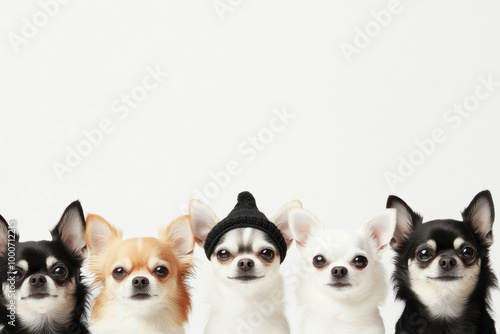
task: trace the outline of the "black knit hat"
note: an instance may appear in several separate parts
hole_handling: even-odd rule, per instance
[[[276,244],[280,257],[280,264],[284,260],[287,250],[287,246],[284,238],[280,231],[274,223],[270,222],[264,214],[257,208],[255,199],[250,192],[245,191],[240,193],[237,199],[237,203],[234,208],[227,217],[220,221],[210,232],[205,240],[204,247],[206,255],[209,260],[213,252],[218,241],[223,235],[231,230],[238,228],[244,228],[248,227],[258,229],[268,234]]]

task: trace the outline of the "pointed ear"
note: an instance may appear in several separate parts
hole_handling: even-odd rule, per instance
[[[422,223],[422,217],[418,214],[413,211],[403,200],[396,196],[392,195],[388,197],[386,208],[391,209],[396,209],[396,225],[393,237],[390,243],[391,247],[396,249],[400,247],[405,241],[407,241],[413,231],[415,226]]]
[[[8,248],[8,241],[9,243],[8,236],[8,230],[9,226],[5,219],[0,215],[0,256],[3,256]]]
[[[115,241],[122,239],[122,232],[111,225],[103,218],[100,216],[92,214],[88,214],[86,222],[87,225],[85,233],[85,238],[86,242],[91,254],[95,255],[99,255],[106,251],[109,246]]]
[[[302,208],[301,202],[297,200],[294,200],[287,203],[280,208],[277,212],[270,220],[272,222],[276,225],[282,234],[284,238],[288,248],[290,247],[293,241],[293,236],[290,229],[289,224],[289,213],[291,209],[296,208]]]
[[[206,204],[201,201],[194,199],[192,199],[189,204],[189,216],[191,228],[194,234],[196,241],[200,247],[202,247],[208,235],[211,230],[220,220],[215,214]]]
[[[52,238],[54,240],[61,240],[69,250],[82,257],[86,254],[86,246],[84,234],[85,232],[85,219],[82,207],[79,201],[74,201],[66,208],[59,222],[51,232]]]
[[[193,253],[195,243],[195,239],[193,233],[191,229],[189,216],[185,215],[178,218],[174,220],[170,223],[166,229],[161,229],[159,235],[159,239],[165,241],[173,243],[173,251],[177,256],[181,256],[188,255]]]
[[[321,228],[322,224],[316,216],[311,212],[307,210],[300,208],[295,208],[290,210],[289,217],[289,221],[290,229],[294,239],[299,247],[305,247],[306,243],[313,233],[317,229]]]
[[[372,240],[373,244],[378,253],[385,250],[386,246],[390,243],[393,237],[396,225],[397,213],[396,209],[386,209],[375,214],[362,225],[362,229],[365,235]]]
[[[479,236],[480,240],[484,242],[486,246],[490,246],[493,242],[493,231],[492,233],[494,219],[495,217],[493,200],[491,194],[488,190],[485,190],[476,195],[472,201],[462,214],[464,222],[471,225],[476,234]]]

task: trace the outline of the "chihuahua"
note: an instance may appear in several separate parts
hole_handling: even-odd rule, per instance
[[[301,325],[301,333],[378,334],[385,334],[384,325],[378,309],[385,299],[388,287],[384,266],[380,260],[383,252],[390,241],[394,232],[396,221],[396,211],[390,208],[373,216],[356,231],[340,229],[324,229],[321,223],[315,215],[305,209],[295,208],[290,211],[289,222],[291,231],[302,257],[302,268],[297,285],[297,302],[305,308]]]
[[[85,235],[90,254],[88,265],[90,271],[94,276],[94,286],[100,289],[91,314],[90,329],[94,334],[129,333],[140,333],[157,334],[161,333],[176,334],[184,333],[183,325],[187,320],[191,304],[187,281],[192,273],[193,264],[192,255],[194,247],[194,237],[189,224],[189,218],[185,216],[176,219],[165,229],[160,230],[158,239],[149,237],[122,240],[122,233],[98,215],[89,214],[87,218],[87,229]]]
[[[238,197],[238,202],[233,210],[226,218],[220,221],[212,210],[199,200],[191,200],[189,207],[191,223],[197,243],[204,248],[206,256],[210,260],[214,275],[213,283],[213,305],[204,334],[262,333],[285,334],[290,333],[288,322],[284,314],[283,295],[283,280],[280,274],[280,263],[284,260],[287,250],[292,243],[292,239],[288,225],[288,212],[292,207],[301,207],[300,201],[292,201],[282,207],[270,221],[257,208],[254,197],[248,192],[241,192]]]
[[[449,219],[437,220],[422,223],[423,218],[415,212],[401,199],[395,196],[389,196],[386,207],[397,209],[397,226],[391,245],[397,254],[395,258],[396,271],[393,276],[398,299],[405,302],[404,311],[396,325],[396,333],[424,334],[489,334],[496,333],[494,323],[489,313],[489,289],[496,286],[496,279],[489,265],[489,248],[493,241],[492,231],[494,219],[494,209],[492,197],[489,191],[483,191],[476,196],[462,214],[463,221]]]
[[[72,333],[79,334],[89,333],[82,317],[87,307],[87,287],[82,283],[80,270],[86,254],[86,248],[84,236],[85,226],[85,220],[83,211],[79,201],[75,201],[66,208],[59,222],[51,232],[52,241],[32,241],[20,242],[16,229],[15,221],[8,222],[0,215],[0,277],[2,284],[2,293],[0,297],[0,323],[4,326],[1,333],[52,334]]]

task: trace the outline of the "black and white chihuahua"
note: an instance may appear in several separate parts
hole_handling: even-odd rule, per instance
[[[56,334],[69,333],[82,334],[89,333],[86,326],[82,321],[82,315],[86,307],[87,288],[81,281],[80,271],[86,252],[84,235],[85,229],[85,222],[83,210],[79,201],[75,201],[66,208],[59,222],[51,232],[52,241],[35,241],[19,242],[19,235],[15,231],[14,221],[8,222],[0,215],[0,277],[2,285],[2,292],[0,296],[0,324],[4,326],[0,333],[7,334],[15,333],[38,334]]]
[[[404,311],[396,325],[396,333],[423,334],[489,334],[496,333],[494,322],[490,316],[489,289],[496,286],[496,279],[490,267],[489,258],[489,248],[493,242],[494,207],[492,197],[489,191],[483,191],[476,196],[462,214],[463,221],[449,219],[435,220],[423,223],[423,217],[416,213],[402,200],[395,196],[389,196],[386,208],[397,208],[397,225],[391,245],[397,254],[395,260],[396,269],[393,278],[398,299],[405,302]]]
[[[212,300],[213,306],[204,333],[211,334],[245,333],[250,334],[290,334],[289,324],[284,312],[284,302],[283,279],[280,273],[280,265],[286,255],[286,250],[293,241],[288,224],[288,214],[291,208],[302,206],[297,199],[286,204],[268,221],[264,214],[258,210],[253,195],[247,192],[243,192],[238,195],[238,203],[228,217],[220,221],[212,210],[200,200],[191,200],[189,210],[192,227],[197,243],[204,248],[207,256],[210,260],[214,275]],[[212,237],[218,234],[218,238]]]

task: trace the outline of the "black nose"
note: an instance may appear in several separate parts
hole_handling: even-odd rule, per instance
[[[347,275],[348,271],[347,268],[338,266],[332,268],[332,275],[337,278],[341,278]]]
[[[246,271],[250,270],[254,267],[254,263],[253,260],[249,259],[241,259],[240,261],[239,259],[238,266],[240,270]]]
[[[143,276],[138,276],[134,278],[132,282],[133,286],[138,289],[143,289],[147,287],[149,283],[149,279]]]
[[[451,270],[457,263],[456,259],[452,257],[448,257],[446,258],[442,258],[439,260],[439,264],[441,267],[443,269],[447,271]]]
[[[29,280],[30,284],[35,287],[40,287],[44,286],[47,281],[44,275],[36,274],[38,275],[32,275]]]

